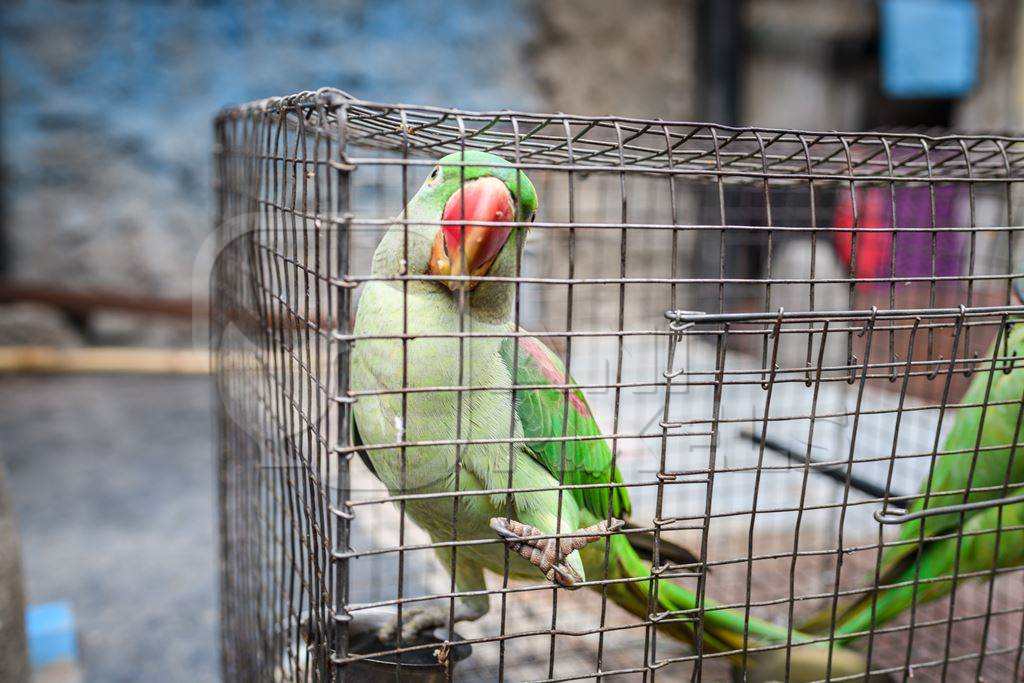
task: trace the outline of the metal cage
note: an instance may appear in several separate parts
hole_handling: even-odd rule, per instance
[[[876,568],[933,466],[960,410],[997,405],[989,390],[967,401],[963,392],[978,376],[1005,377],[1024,371],[1005,341],[1024,308],[1014,296],[1020,225],[1017,188],[1024,179],[1024,138],[993,135],[810,132],[610,117],[472,111],[366,102],[328,89],[228,108],[215,121],[218,254],[212,279],[212,341],[219,399],[222,643],[225,680],[546,680],[720,680],[732,675],[758,680],[749,661],[760,651],[793,647],[784,641],[729,654],[679,643],[658,631],[666,617],[701,623],[709,609],[725,608],[787,627],[870,586]],[[631,532],[654,531],[653,578],[675,582],[718,602],[668,616],[654,605],[642,619],[611,605],[601,577],[589,577],[593,591],[566,591],[538,576],[532,583],[489,575],[490,613],[423,642],[388,645],[371,636],[374,623],[433,601],[448,604],[461,595],[432,550],[439,544],[407,518],[406,505],[417,493],[387,490],[362,463],[351,432],[352,407],[367,395],[348,384],[354,315],[377,243],[441,156],[471,150],[497,153],[533,178],[541,204],[515,278],[515,322],[555,350],[590,402],[633,501]],[[983,571],[953,572],[954,590],[940,599],[919,604],[853,643],[873,671],[900,680],[1020,680],[1024,633],[1024,587],[1019,569],[993,564]],[[671,541],[694,549],[699,561],[683,566],[659,559],[658,544]],[[1016,502],[1009,479],[982,503],[953,509],[961,513]],[[449,548],[502,541],[450,537]],[[391,279],[400,284],[431,278],[411,271]],[[1006,523],[1003,537],[1018,544],[1021,527]],[[453,328],[451,337],[468,340],[477,333]],[[481,388],[455,385],[449,390],[468,395]]]

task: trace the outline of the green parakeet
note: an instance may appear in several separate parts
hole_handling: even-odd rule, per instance
[[[393,495],[416,494],[405,501],[406,514],[440,545],[435,552],[445,569],[452,567],[452,542],[503,539],[511,549],[508,570],[512,578],[537,580],[542,574],[564,587],[607,578],[607,597],[641,618],[648,617],[650,567],[620,528],[630,509],[629,496],[618,471],[585,397],[567,376],[561,360],[543,342],[516,329],[513,318],[517,264],[526,236],[526,227],[493,224],[532,221],[539,201],[529,178],[497,156],[468,150],[444,157],[383,237],[373,257],[372,276],[359,301],[351,363],[351,388],[364,392],[353,405],[355,439],[364,446],[370,468]],[[507,552],[501,543],[474,543],[455,546],[456,621],[480,619],[489,609],[483,570],[503,574]],[[707,599],[702,622],[705,651],[731,651],[743,647],[744,615],[718,609]],[[449,607],[404,610],[403,624],[386,627],[381,638],[411,640],[418,632],[449,624]],[[792,681],[824,678],[829,648],[806,644],[792,648]],[[664,578],[658,582],[655,610],[677,612],[697,609],[696,595]],[[778,675],[786,656],[782,649],[749,655],[750,681]],[[753,618],[747,622],[751,647],[787,641],[788,629]],[[863,672],[861,655],[836,648],[831,656],[833,677]],[[665,632],[692,642],[695,628],[691,615],[663,620]],[[560,542],[535,536],[564,534]],[[459,491],[459,498],[434,495]],[[794,632],[794,645],[807,638]],[[457,526],[452,525],[457,500]]]
[[[954,570],[957,575],[991,571],[992,567],[1008,568],[1024,564],[1024,530],[1018,528],[1024,518],[1024,503],[935,514],[903,522],[897,541],[882,553],[878,588],[837,607],[834,633],[845,643],[892,619],[916,603],[930,602],[948,594],[953,588]],[[1024,494],[1024,452],[1015,447],[1022,437],[1021,402],[1024,398],[1024,366],[1005,373],[1001,359],[994,370],[990,364],[976,375],[961,402],[966,406],[958,411],[942,451],[907,511],[912,513]],[[990,350],[989,355],[1024,357],[1024,324],[1011,324],[998,345]],[[829,607],[802,626],[807,631],[828,631],[832,624],[832,611]],[[915,595],[914,578],[919,580]]]

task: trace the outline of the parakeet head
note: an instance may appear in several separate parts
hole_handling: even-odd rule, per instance
[[[419,189],[383,237],[373,257],[373,274],[387,278],[391,285],[425,291],[470,294],[466,302],[477,316],[501,319],[508,317],[515,294],[515,284],[498,277],[516,276],[518,256],[526,239],[527,226],[534,219],[538,204],[536,189],[527,176],[500,157],[484,152],[468,150],[443,157],[431,171]],[[395,277],[406,275],[433,275],[433,280],[404,282]]]
[[[494,224],[499,223],[526,223],[533,220],[537,207],[537,194],[531,181],[502,158],[488,153],[470,150],[445,156],[432,170],[399,217],[407,220],[394,223],[383,238],[374,256],[374,273],[379,275],[426,274],[445,278],[453,276],[515,275],[516,249],[522,247],[526,230],[521,226]],[[425,283],[431,287],[449,288],[454,291],[475,289],[481,282],[461,279],[441,279]],[[500,283],[491,282],[488,289]]]
[[[537,207],[536,189],[527,176],[496,155],[478,151],[467,151],[447,155],[434,167],[420,191],[426,204],[432,205],[442,223],[433,238],[431,254],[427,270],[430,274],[440,276],[484,276],[497,267],[506,275],[513,274],[509,268],[514,262],[514,247],[522,243],[523,227],[499,224],[533,221]],[[479,284],[479,280],[448,280],[444,282],[452,291],[460,289],[472,290]],[[500,258],[504,268],[496,266]]]

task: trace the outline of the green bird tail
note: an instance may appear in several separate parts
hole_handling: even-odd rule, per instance
[[[900,615],[914,603],[923,604],[945,596],[954,589],[953,573],[968,575],[995,567],[1008,568],[1024,564],[1024,533],[1019,529],[1024,517],[1024,505],[1019,503],[985,510],[973,516],[962,529],[961,536],[926,541],[918,555],[917,546],[911,546],[911,552],[902,552],[883,573],[876,587],[837,613],[835,633],[839,642],[847,643]],[[816,617],[817,623],[826,631],[831,624],[831,610],[826,610],[827,614]]]
[[[696,635],[695,615],[686,612],[696,612],[698,604],[697,595],[671,580],[658,580],[656,610],[670,613],[662,623],[662,630],[681,641],[693,643]],[[713,652],[728,652],[743,649],[744,616],[732,610],[717,609],[716,603],[705,599],[702,619],[704,648]],[[614,583],[607,586],[609,597],[618,604],[637,616],[646,619],[652,582],[644,580]],[[650,576],[650,567],[638,554],[625,536],[612,536],[614,565],[610,571],[611,578],[636,578]],[[750,643],[759,640],[786,642],[787,629],[752,617],[748,622]]]
[[[651,581],[629,581],[620,583],[609,584],[607,588],[609,598],[634,615],[643,619],[648,619]],[[658,586],[657,602],[652,606],[655,611],[676,613],[694,610],[697,604],[696,595],[669,580],[661,580]],[[633,578],[650,575],[649,568],[628,542],[623,543],[624,539],[613,537],[613,556],[618,561],[617,572],[612,573],[612,578]],[[725,652],[742,648],[742,628],[738,639],[735,633],[717,630],[708,618],[710,614],[705,613],[705,623],[703,635],[704,648],[713,652]],[[662,621],[661,630],[677,640],[693,644],[696,639],[696,631],[693,623],[689,621],[691,615],[673,615]]]
[[[918,563],[913,557],[908,558],[901,572],[894,572],[891,579],[879,582],[883,586],[887,584],[907,584],[889,588],[880,588],[868,594],[858,607],[844,616],[842,623],[837,625],[835,633],[841,642],[848,642],[897,617],[913,604],[922,604],[933,601],[951,592],[954,585],[952,579],[934,581],[944,576],[951,577],[954,564],[955,543],[947,541],[928,544]],[[872,594],[877,596],[872,610]],[[972,567],[965,567],[966,572]],[[918,582],[915,588],[915,578]]]
[[[877,585],[882,586],[897,582],[899,576],[913,566],[916,560],[918,543],[904,543],[886,548],[881,558]],[[836,605],[835,614],[835,632],[850,619],[865,612],[870,618],[873,595],[881,592],[878,588],[864,593],[840,599]],[[812,634],[822,634],[833,630],[833,612],[831,600],[827,605],[798,626],[802,632]],[[919,538],[921,520],[912,520],[904,525],[899,536],[899,541],[909,541]],[[874,582],[874,570],[871,570],[871,581]],[[897,612],[885,620],[887,621],[898,614]]]
[[[878,587],[857,596],[840,600],[835,607],[833,624],[833,608],[831,603],[798,626],[802,632],[814,634],[834,633],[840,643],[845,644],[857,638],[849,634],[856,634],[888,621],[895,617],[909,605],[910,593],[904,597],[900,588],[886,589],[881,587],[902,581],[900,577],[908,571],[913,575],[914,556],[905,555],[892,564],[884,568],[879,576]],[[874,601],[874,617],[872,617],[872,605]],[[901,602],[905,597],[906,603]]]
[[[802,644],[808,636],[757,618],[745,619],[742,612],[720,608],[713,600],[705,599],[701,616],[703,652],[723,653],[737,665],[743,661],[744,629],[748,632],[747,649],[754,649],[773,644],[782,645],[791,640],[789,651],[784,647],[746,654],[746,663],[750,681],[782,680],[788,672],[790,682],[823,680],[829,671],[833,677],[854,676],[865,672],[866,664],[860,654],[837,646],[830,650],[827,644]],[[692,644],[696,641],[696,614],[699,601],[694,593],[667,579],[657,581],[657,599],[655,609],[668,614],[660,623],[659,630],[678,640]],[[650,577],[650,567],[638,554],[625,535],[611,536],[611,560],[608,578],[619,579]],[[644,620],[649,618],[648,605],[652,582],[648,580],[611,582],[604,587],[609,597],[620,606]],[[870,676],[869,681],[888,680],[884,677]]]

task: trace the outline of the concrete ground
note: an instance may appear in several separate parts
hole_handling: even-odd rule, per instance
[[[216,631],[216,522],[210,386],[205,378],[116,376],[46,377],[0,377],[0,458],[8,469],[8,483],[21,534],[29,602],[70,600],[78,622],[82,665],[86,681],[206,681],[219,679]]]

